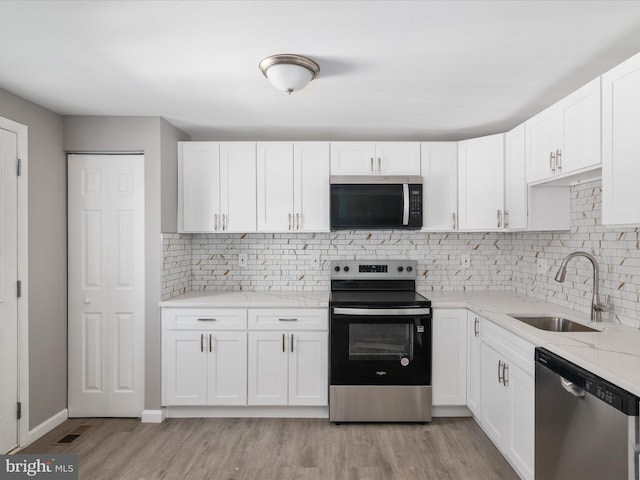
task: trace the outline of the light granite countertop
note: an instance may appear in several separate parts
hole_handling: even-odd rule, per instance
[[[507,314],[551,313],[584,324],[589,324],[588,314],[536,299],[509,292],[431,292],[419,291],[432,301],[433,308],[466,308],[497,324],[537,346],[541,346],[634,394],[640,396],[640,330],[616,323],[603,322],[589,325],[601,332],[556,333],[540,330],[512,318]],[[221,291],[217,292],[194,292],[159,303],[161,307],[204,308],[238,307],[245,308],[327,308],[330,291],[281,291],[277,292],[255,291]]]

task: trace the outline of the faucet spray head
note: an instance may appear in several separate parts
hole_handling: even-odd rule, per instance
[[[556,281],[561,283],[565,281],[566,271],[566,267],[563,265],[562,265],[556,274],[555,278],[555,282]]]

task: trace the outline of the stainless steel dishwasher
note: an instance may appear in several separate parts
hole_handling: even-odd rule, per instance
[[[543,348],[537,348],[535,355],[535,478],[542,480],[589,480],[594,479],[638,480],[639,459],[638,416],[638,397],[583,369]]]

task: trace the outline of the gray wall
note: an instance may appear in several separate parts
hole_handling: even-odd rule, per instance
[[[160,309],[158,305],[161,298],[161,234],[164,217],[170,229],[175,231],[175,220],[169,219],[177,210],[177,194],[174,186],[167,199],[163,199],[162,186],[177,183],[177,152],[176,141],[180,139],[188,139],[188,136],[159,117],[117,117],[63,116],[64,136],[63,147],[68,152],[110,152],[143,151],[145,156],[145,262],[146,290],[145,301],[146,317],[145,340],[146,385],[145,392],[145,409],[160,409],[161,403]],[[168,212],[163,216],[163,209]]]
[[[57,114],[10,93],[0,89],[0,116],[28,126],[28,234],[29,348],[29,429],[33,428],[66,408],[67,404],[67,235],[66,212],[66,159],[62,146],[62,118]]]

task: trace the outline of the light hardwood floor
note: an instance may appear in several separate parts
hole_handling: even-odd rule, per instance
[[[169,419],[160,424],[142,424],[138,419],[75,419],[69,420],[21,452],[26,454],[41,453],[78,453],[80,479],[85,480],[200,480],[411,480],[518,479],[517,475],[471,418],[439,418],[428,424],[333,424],[323,419]],[[93,425],[70,445],[55,445],[59,440],[80,425]]]

